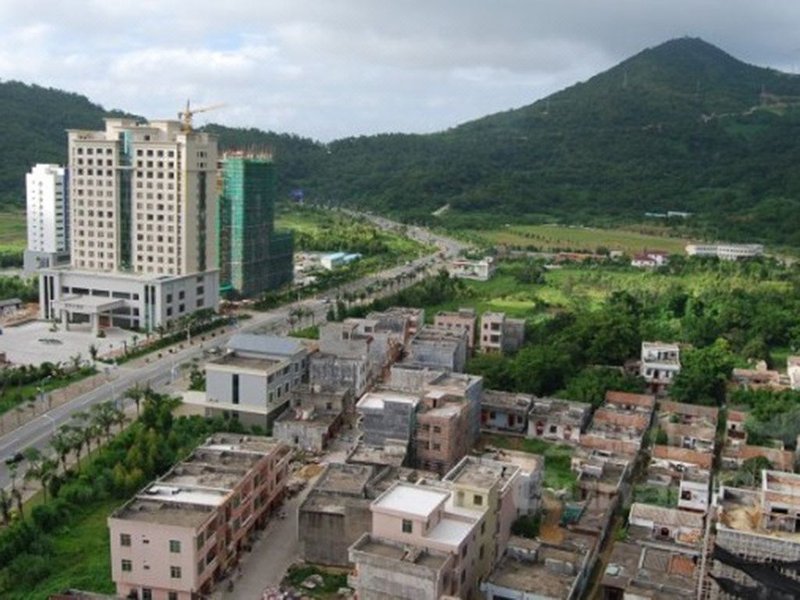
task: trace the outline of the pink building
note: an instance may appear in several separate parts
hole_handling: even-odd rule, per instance
[[[434,319],[434,326],[440,328],[462,330],[466,330],[468,336],[467,341],[469,352],[473,350],[475,343],[475,331],[477,316],[475,310],[471,308],[460,308],[457,312],[445,311],[437,313]]]
[[[270,513],[281,501],[287,480],[291,450],[286,444],[265,438],[235,434],[216,434],[163,476],[148,486],[109,517],[112,575],[120,597],[148,600],[194,600],[209,594],[216,583],[230,567],[236,564],[243,549],[251,543],[255,528],[263,528]]]

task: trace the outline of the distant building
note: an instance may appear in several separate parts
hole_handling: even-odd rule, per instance
[[[577,444],[588,423],[591,412],[591,404],[545,397],[543,398],[534,398],[529,413],[527,435],[529,437],[562,443]]]
[[[273,423],[273,437],[302,450],[314,452],[322,452],[341,427],[345,410],[352,407],[352,391],[348,388],[333,390],[324,390],[306,386],[297,386],[290,391],[289,407]]]
[[[269,514],[281,503],[288,478],[291,451],[285,444],[261,437],[216,433],[188,457],[136,495],[109,517],[111,570],[118,598],[151,598],[155,600],[190,600],[211,594],[216,583],[238,563],[246,546],[257,528],[264,528]]]
[[[289,231],[279,231],[274,228],[274,207],[276,199],[276,179],[275,166],[270,156],[260,155],[226,154],[222,162],[222,192],[219,198],[220,224],[219,249],[222,291],[248,297],[256,296],[263,292],[276,289],[293,281],[293,233]]]
[[[495,263],[493,257],[485,257],[480,260],[458,259],[452,261],[449,266],[449,270],[450,276],[456,278],[471,279],[481,281],[487,281],[493,276],[496,269]]]
[[[787,359],[787,372],[790,382],[790,386],[792,390],[800,390],[800,356],[789,356]]]
[[[467,353],[467,331],[463,329],[453,329],[449,330],[430,326],[423,326],[413,337],[407,347],[407,356],[404,363],[438,369],[444,369],[456,372],[463,372],[466,365]]]
[[[324,255],[320,259],[320,263],[322,267],[328,270],[332,270],[344,266],[360,259],[362,255],[358,253],[353,253],[338,252]]]
[[[516,352],[524,344],[525,334],[525,320],[506,317],[505,313],[493,312],[485,312],[481,317],[478,339],[481,351],[489,353],[505,353]]]
[[[657,251],[647,251],[634,255],[631,261],[631,266],[639,268],[654,268],[664,266],[669,263],[668,254],[669,253]]]
[[[525,434],[528,424],[528,414],[533,400],[532,396],[523,394],[492,390],[486,390],[481,403],[481,427],[488,430],[507,431]]]
[[[764,249],[763,245],[759,244],[688,244],[686,247],[686,252],[688,256],[709,257],[716,257],[722,260],[728,260],[733,261],[742,259],[753,258],[763,255]]]
[[[30,274],[43,267],[52,267],[69,263],[69,208],[66,168],[52,164],[36,164],[26,176],[26,203],[27,245],[24,255],[24,271]]]
[[[652,392],[658,394],[662,394],[672,382],[680,369],[680,349],[678,345],[673,343],[651,342],[642,342],[640,369],[640,374],[643,378]]]

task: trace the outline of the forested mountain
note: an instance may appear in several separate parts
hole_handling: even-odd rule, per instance
[[[680,38],[646,50],[607,71],[525,107],[488,116],[439,133],[423,135],[387,134],[342,139],[326,144],[290,135],[209,125],[206,129],[219,134],[222,147],[272,149],[279,167],[281,191],[302,187],[310,199],[350,204],[421,221],[437,220],[430,213],[448,203],[447,224],[556,219],[584,223],[640,220],[646,211],[686,210],[697,214],[690,224],[711,236],[800,244],[800,77],[749,65],[698,39]],[[103,110],[80,96],[13,83],[0,84],[0,200],[7,201],[22,189],[25,169],[33,162],[64,159],[66,127],[99,126]]]

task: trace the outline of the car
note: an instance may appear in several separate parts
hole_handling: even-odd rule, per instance
[[[24,455],[20,452],[16,452],[14,455],[5,459],[5,464],[8,465],[16,464],[24,460]]]

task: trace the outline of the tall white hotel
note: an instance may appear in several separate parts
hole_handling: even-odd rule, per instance
[[[54,164],[36,164],[26,176],[26,204],[27,246],[24,256],[25,271],[30,273],[41,267],[55,266],[68,260],[69,245],[68,208],[67,193],[64,168]]]
[[[193,131],[178,121],[137,122],[132,119],[106,119],[105,131],[68,130],[71,267],[40,270],[40,302],[42,319],[59,319],[65,324],[89,321],[95,331],[107,324],[150,330],[201,308],[215,308],[219,298],[216,173],[217,165],[217,144],[214,136]]]

